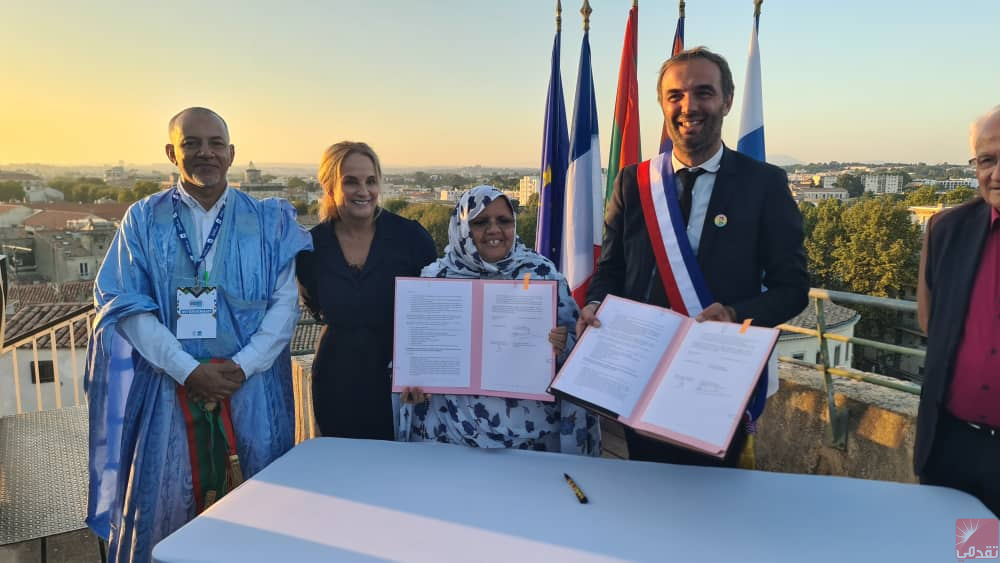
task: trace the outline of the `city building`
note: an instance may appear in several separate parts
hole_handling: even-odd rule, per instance
[[[539,189],[539,179],[534,176],[523,176],[519,182],[519,189],[517,198],[522,205],[526,205],[532,195],[537,194]]]
[[[109,185],[121,187],[127,187],[130,183],[130,176],[124,165],[124,161],[119,161],[118,165],[104,169],[103,180]]]
[[[952,178],[947,180],[924,179],[916,179],[911,182],[915,185],[922,185],[933,186],[939,191],[948,191],[960,187],[966,187],[974,189],[978,189],[979,183],[976,178]]]
[[[920,227],[922,231],[926,231],[926,226],[931,217],[944,209],[954,207],[954,205],[938,203],[937,205],[931,206],[912,206],[908,207],[912,221]]]
[[[262,175],[261,171],[255,167],[253,161],[250,161],[248,168],[244,171],[244,178],[243,182],[250,185],[263,184]]]
[[[816,336],[800,334],[795,332],[782,331],[775,348],[778,356],[783,356],[811,363],[821,363],[818,340]],[[854,336],[854,329],[861,317],[859,313],[851,309],[833,303],[827,300],[822,300],[825,325],[825,332],[850,337]],[[852,344],[827,339],[827,351],[831,367],[850,367],[854,351]],[[812,330],[817,330],[816,307],[815,302],[811,301],[801,313],[785,324]]]
[[[36,213],[36,210],[26,206],[16,205],[0,204],[0,228],[20,226],[25,219]]]
[[[19,183],[27,192],[28,187],[37,188],[45,188],[45,182],[41,177],[25,172],[0,171],[0,182],[8,182],[10,181]]]
[[[846,189],[838,188],[806,187],[795,187],[793,190],[793,196],[796,202],[804,202],[816,203],[823,200],[830,199],[836,199],[846,201],[849,197],[849,193]]]
[[[903,177],[901,175],[887,174],[867,174],[862,177],[865,191],[878,194],[891,193],[900,193],[902,189],[902,181]]]
[[[65,200],[65,196],[61,191],[42,185],[29,185],[23,187],[27,202],[32,203],[60,202]]]

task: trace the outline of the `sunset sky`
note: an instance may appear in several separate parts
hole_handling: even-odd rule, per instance
[[[204,104],[227,118],[237,149],[237,162],[315,163],[325,146],[342,139],[367,140],[389,166],[482,165],[535,167],[539,164],[543,116],[554,27],[554,0],[507,0],[147,1],[0,0],[0,164],[35,162],[56,164],[161,163],[168,118],[182,107]],[[767,151],[772,160],[785,155],[801,160],[962,162],[968,158],[968,122],[1000,101],[1000,74],[997,69],[1000,4],[997,0],[934,1],[930,0],[765,0],[760,30]],[[752,0],[687,0],[687,46],[703,44],[728,57],[737,83],[736,102],[724,128],[724,140],[735,147],[753,6]],[[657,144],[662,117],[655,96],[656,72],[669,50],[677,14],[675,0],[640,0],[638,60],[643,154],[648,158]],[[624,27],[631,0],[592,0],[591,44],[605,165]],[[582,30],[579,1],[563,1],[562,68],[568,114],[572,111]]]

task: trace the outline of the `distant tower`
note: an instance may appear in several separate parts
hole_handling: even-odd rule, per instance
[[[245,172],[244,177],[244,183],[250,185],[258,185],[263,183],[262,178],[261,171],[255,168],[254,163],[250,161],[249,165]]]

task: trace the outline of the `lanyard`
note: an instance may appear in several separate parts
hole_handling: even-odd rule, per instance
[[[179,216],[179,205],[180,197],[176,188],[172,195],[173,211],[172,215],[176,233],[182,242],[189,257],[194,267],[196,280],[198,280],[198,272],[216,239],[223,221],[225,208],[225,203],[224,201],[206,239],[200,258],[196,259],[188,236]],[[207,268],[206,270],[206,283],[207,281]]]

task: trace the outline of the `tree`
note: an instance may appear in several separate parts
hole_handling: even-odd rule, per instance
[[[409,205],[409,201],[404,198],[391,198],[383,202],[382,206],[384,209],[393,213],[399,214]]]
[[[845,205],[838,199],[821,200],[816,206],[804,202],[799,206],[802,212],[805,235],[805,246],[811,286],[835,289],[841,288],[842,284],[835,269],[835,260],[831,250],[844,238],[844,231],[841,219]]]
[[[864,186],[860,177],[850,174],[841,174],[837,179],[835,183],[836,187],[844,189],[848,191],[850,197],[854,198],[861,196],[864,192]]]
[[[13,181],[2,181],[0,184],[0,201],[22,201],[25,197],[25,193],[23,187],[19,182]]]
[[[966,187],[957,187],[941,195],[939,201],[944,204],[960,204],[972,199],[978,195],[978,191],[972,188]]]
[[[908,194],[905,199],[906,206],[932,206],[938,204],[938,196],[934,187],[932,186],[924,185],[913,191]]]
[[[414,175],[414,182],[416,186],[421,188],[430,187],[430,182],[429,175],[421,171],[417,171]]]
[[[310,184],[301,178],[297,177],[293,177],[288,180],[287,187],[290,190],[294,190],[307,189]]]
[[[290,202],[295,209],[298,216],[307,215],[309,212],[309,205],[306,201],[298,200],[293,200]]]
[[[435,242],[436,250],[440,256],[448,242],[448,228],[453,206],[434,203],[420,203],[407,206],[399,215],[407,218],[418,221],[431,235]]]

